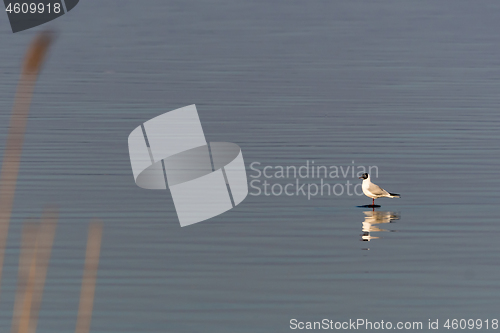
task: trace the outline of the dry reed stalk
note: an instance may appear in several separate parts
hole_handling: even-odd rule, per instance
[[[36,267],[35,282],[33,292],[33,296],[29,320],[28,333],[35,333],[37,325],[39,312],[41,305],[46,277],[56,230],[58,218],[58,213],[57,209],[52,207],[46,209],[42,217],[41,224],[38,232],[36,252]]]
[[[29,318],[31,309],[32,297],[32,292],[36,270],[36,255],[35,257],[37,233],[39,229],[39,225],[35,223],[25,223],[23,227],[21,246],[21,250],[19,262],[18,281],[14,306],[13,316],[12,320],[11,333],[23,332],[23,322],[29,322]]]
[[[89,333],[90,328],[94,298],[96,279],[99,261],[102,235],[102,222],[98,220],[95,220],[90,224],[89,229],[86,253],[84,269],[78,314],[77,322],[76,326],[75,333]]]
[[[28,223],[23,229],[19,267],[18,286],[15,300],[13,321],[11,329],[11,333],[35,333],[42,299],[47,270],[49,262],[58,218],[58,213],[56,209],[51,207],[46,209],[44,213],[40,224]]]
[[[45,32],[36,36],[29,48],[26,54],[12,112],[9,129],[0,174],[0,286],[1,280],[5,250],[16,185],[22,151],[23,142],[34,86],[49,47],[53,39],[53,33]]]

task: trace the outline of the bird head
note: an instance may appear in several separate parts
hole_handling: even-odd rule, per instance
[[[368,173],[363,173],[361,177],[358,178],[360,179],[368,179],[369,177]]]

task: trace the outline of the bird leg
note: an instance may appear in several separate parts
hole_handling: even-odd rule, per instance
[[[372,206],[375,206],[374,202],[374,198],[372,198]]]

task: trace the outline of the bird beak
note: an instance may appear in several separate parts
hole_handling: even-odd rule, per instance
[[[358,179],[365,179],[363,177],[359,177]]]

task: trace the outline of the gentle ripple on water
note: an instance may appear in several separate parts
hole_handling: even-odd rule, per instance
[[[288,332],[290,320],[352,319],[425,321],[429,318],[495,318],[499,304],[498,253],[499,152],[500,58],[498,3],[491,1],[477,7],[465,1],[424,1],[417,3],[392,1],[344,3],[209,1],[200,4],[121,1],[119,12],[111,2],[83,1],[69,14],[51,23],[60,33],[38,83],[29,120],[8,243],[0,305],[0,330],[9,330],[16,283],[21,223],[25,218],[38,216],[48,202],[59,205],[61,212],[40,315],[39,333],[74,330],[84,256],[86,231],[90,218],[101,217],[105,223],[92,326],[92,332]],[[304,165],[308,159],[319,165],[376,165],[380,169],[377,183],[402,195],[402,199],[380,199],[382,210],[400,217],[392,223],[374,225],[393,232],[371,232],[379,239],[361,242],[366,214],[357,206],[369,203],[366,197],[347,196],[299,197],[250,196],[234,210],[195,226],[180,228],[169,192],[140,190],[133,182],[127,147],[127,135],[139,124],[165,111],[196,103],[208,141],[232,141],[241,146],[247,167],[255,160],[265,165]],[[21,56],[34,31],[17,34],[0,32],[3,47],[0,69],[0,145],[4,146]],[[7,31],[6,22],[1,21],[0,31]]]

